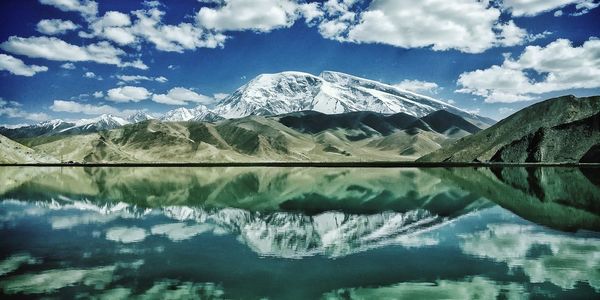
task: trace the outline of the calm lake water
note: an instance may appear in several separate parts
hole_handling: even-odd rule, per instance
[[[600,169],[552,168],[498,168],[359,169],[331,168],[23,168],[3,167],[0,171],[0,299],[14,298],[179,299],[183,298],[222,299],[518,299],[524,298],[591,299],[600,297]]]

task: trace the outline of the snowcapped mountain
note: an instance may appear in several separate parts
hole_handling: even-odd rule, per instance
[[[328,114],[332,114],[359,111],[371,111],[386,114],[390,114],[402,112],[417,117],[421,117],[438,110],[445,110],[464,117],[481,121],[489,124],[489,119],[480,117],[438,100],[394,87],[390,85],[337,72],[325,71],[318,76],[300,72],[285,72],[273,74],[261,74],[218,103],[213,111],[224,118],[238,118],[250,115],[274,115],[306,110],[312,110]]]
[[[203,105],[200,105],[196,107],[191,109],[182,107],[167,112],[159,119],[162,121],[169,122],[192,121],[206,121],[210,122],[215,121],[223,119]]]
[[[75,122],[75,126],[60,131],[63,133],[72,131],[79,132],[93,132],[101,130],[108,130],[120,127],[131,123],[120,117],[115,116],[111,114],[103,114],[95,118],[87,119],[82,119]]]
[[[136,112],[130,115],[126,118],[127,121],[132,124],[142,122],[148,120],[156,119],[156,118],[148,114],[143,111],[136,111]]]
[[[54,135],[61,131],[75,126],[75,123],[71,122],[67,122],[62,120],[57,119],[55,120],[51,120],[32,125],[20,126],[21,127],[12,128],[0,127],[0,134],[4,135],[12,139],[24,138],[28,138],[40,136],[45,136]]]
[[[386,114],[404,113],[419,118],[441,109],[462,117],[481,128],[485,128],[495,123],[493,120],[473,114],[438,100],[375,81],[337,72],[325,71],[318,76],[306,73],[289,71],[272,74],[263,74],[256,77],[230,95],[220,101],[211,109],[203,105],[192,108],[180,107],[167,112],[157,119],[166,122],[197,121],[214,122],[222,119],[239,118],[251,115],[276,115],[311,110],[327,114],[336,114],[360,111],[368,111]],[[85,119],[69,122],[61,120],[53,120],[17,128],[0,127],[0,133],[10,138],[25,138],[61,134],[84,133],[110,129],[155,118],[142,111],[137,111],[125,119],[107,114],[91,119]]]

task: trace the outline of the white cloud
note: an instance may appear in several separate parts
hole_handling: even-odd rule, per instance
[[[203,27],[220,31],[228,31],[251,30],[262,32],[268,32],[274,29],[286,27],[290,27],[300,16],[304,15],[308,23],[322,16],[322,12],[318,10],[318,4],[314,3],[308,4],[299,4],[295,1],[289,0],[224,0],[222,5],[216,8],[202,7],[197,14],[197,23]]]
[[[164,12],[154,8],[149,10],[140,10],[133,12],[138,19],[130,29],[133,33],[151,43],[159,50],[173,52],[182,52],[185,50],[193,50],[197,48],[211,48],[222,47],[226,39],[225,36],[219,33],[211,33],[189,23],[181,23],[177,25],[168,25],[162,24],[162,18]]]
[[[95,98],[102,98],[104,97],[104,93],[101,91],[97,91],[92,94]]]
[[[143,63],[140,59],[137,59],[137,60],[130,62],[125,62],[120,65],[122,67],[131,67],[143,70],[147,70],[148,68],[148,66]]]
[[[544,47],[528,45],[517,60],[507,55],[502,65],[495,65],[485,69],[462,73],[457,82],[461,88],[456,92],[468,93],[484,97],[486,102],[511,102],[531,100],[537,95],[545,93],[573,89],[600,88],[600,61],[598,57],[600,50],[600,40],[591,38],[579,47],[573,47],[570,41],[565,39],[559,39]],[[532,78],[532,74],[538,75],[541,79]]]
[[[154,81],[158,82],[163,83],[167,82],[168,80],[166,77],[162,76],[155,77],[151,77],[140,75],[117,75],[116,77],[120,80],[124,82],[129,82],[138,83],[141,81]]]
[[[217,100],[221,100],[227,97],[228,96],[230,95],[226,93],[215,93],[214,95],[213,93],[213,98]]]
[[[119,110],[114,107],[106,105],[98,105],[84,104],[77,102],[73,101],[61,100],[54,100],[53,105],[49,106],[52,111],[58,112],[81,113],[89,115],[112,114],[119,114]]]
[[[0,70],[5,70],[15,75],[25,76],[30,77],[34,75],[39,72],[44,72],[49,69],[45,66],[31,65],[27,65],[21,60],[12,56],[4,54],[0,54]]]
[[[600,5],[596,0],[502,0],[502,7],[506,10],[510,11],[513,16],[533,16],[537,15],[570,5],[575,4],[575,8],[578,12],[573,15],[580,15],[586,13]],[[558,14],[562,16],[562,11]]]
[[[417,93],[425,92],[428,93],[433,93],[433,94],[437,93],[437,89],[440,87],[436,84],[437,83],[424,81],[414,80],[404,80],[399,83],[392,85],[398,88],[410,91]]]
[[[44,34],[51,35],[63,34],[71,30],[77,29],[79,26],[75,24],[70,20],[52,19],[44,19],[39,21],[36,27],[37,31]]]
[[[142,3],[142,4],[148,7],[158,7],[163,5],[158,1],[154,0],[150,1],[147,0]]]
[[[93,72],[89,72],[89,71],[85,73],[84,76],[86,78],[95,78],[98,76]]]
[[[85,37],[90,37],[99,36],[110,40],[120,45],[128,45],[136,42],[136,37],[130,29],[132,23],[129,15],[115,11],[108,11],[101,17],[92,22],[89,27],[92,31],[92,34],[84,33],[80,33],[80,36]]]
[[[44,113],[31,113],[24,111],[20,109],[21,104],[15,101],[6,101],[0,97],[0,116],[5,116],[9,118],[21,118],[29,120],[37,121],[41,121],[48,120],[49,116]]]
[[[208,104],[214,101],[214,99],[210,97],[200,94],[188,89],[181,87],[176,87],[169,90],[167,94],[157,94],[153,95],[152,100],[158,103],[173,105],[186,105],[190,102],[200,103],[204,104]]]
[[[328,0],[324,6],[326,17],[319,26],[320,33],[326,38],[342,41],[360,43],[378,43],[407,48],[431,47],[438,51],[453,49],[470,53],[479,53],[496,46],[510,46],[522,43],[527,34],[525,30],[518,27],[511,20],[503,24],[500,20],[500,10],[490,5],[488,1],[456,0],[439,0],[421,1],[399,0],[374,0],[365,11],[357,14],[352,11],[352,7],[357,1]]]
[[[39,0],[40,3],[53,6],[63,11],[68,12],[72,11],[81,13],[84,18],[92,18],[97,15],[98,10],[98,6],[97,2],[89,0]]]
[[[102,64],[109,64],[123,67],[130,66],[139,68],[148,67],[139,62],[125,63],[121,61],[120,56],[125,55],[124,51],[114,47],[105,41],[100,42],[81,47],[82,46],[73,45],[54,37],[34,37],[24,38],[15,36],[11,36],[7,41],[0,44],[0,48],[9,52],[35,58],[43,58],[48,60],[78,62],[81,61],[93,61]]]
[[[148,90],[142,87],[126,86],[111,89],[107,91],[107,99],[116,102],[137,102],[150,98],[151,94]]]
[[[554,16],[557,17],[559,17],[563,15],[563,11],[562,10],[558,10],[554,12]]]
[[[71,70],[75,69],[76,68],[74,64],[72,63],[65,63],[60,66],[60,67],[64,69]]]
[[[136,83],[142,81],[147,81],[154,80],[151,78],[146,76],[138,75],[117,75],[116,77],[120,80],[126,82],[132,82]]]

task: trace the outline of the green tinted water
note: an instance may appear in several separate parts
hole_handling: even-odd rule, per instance
[[[600,288],[600,169],[551,168],[361,169],[275,168],[0,168],[0,292],[3,299],[41,297],[127,299],[133,298],[268,299],[445,299],[598,298]]]

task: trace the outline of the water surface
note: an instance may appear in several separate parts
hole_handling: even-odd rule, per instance
[[[439,298],[446,299],[599,298],[600,288],[600,170],[569,168],[402,168],[396,169],[298,168],[21,168],[0,167],[0,292],[3,299],[52,297],[113,299],[187,297],[205,299],[393,299]]]

